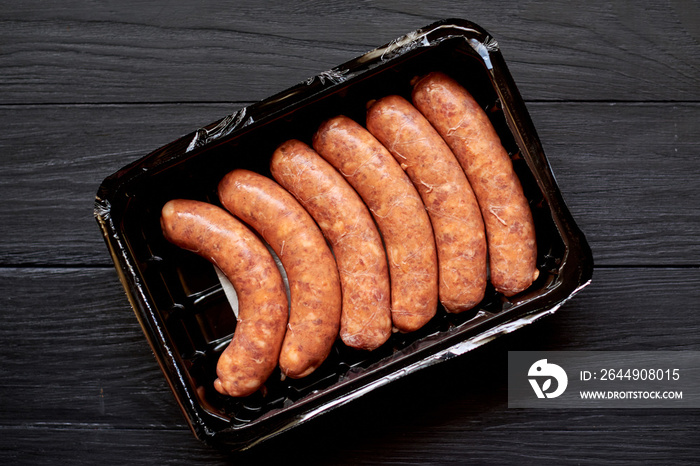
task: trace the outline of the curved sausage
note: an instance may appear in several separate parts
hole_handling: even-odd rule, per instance
[[[438,280],[435,244],[431,224],[420,197],[408,177],[386,149],[364,128],[346,116],[338,116],[324,122],[313,136],[313,145],[317,152],[340,171],[367,204],[377,223],[384,240],[388,258],[391,283],[392,317],[394,326],[404,332],[414,331],[426,324],[436,313]]]
[[[219,197],[224,207],[259,232],[279,257],[287,274],[290,291],[290,311],[288,328],[282,347],[279,364],[283,374],[292,378],[301,378],[313,372],[327,357],[338,334],[341,309],[341,290],[336,262],[321,232],[304,208],[286,191],[271,179],[246,170],[238,169],[227,174],[218,185]]]
[[[339,270],[342,290],[342,308],[340,332],[341,339],[348,346],[360,349],[373,350],[385,343],[391,334],[390,286],[386,259],[380,236],[367,208],[355,191],[335,169],[306,144],[297,140],[289,140],[280,145],[273,154],[270,166],[273,177],[299,201],[315,220],[332,246]]]
[[[518,178],[513,169],[512,163],[488,117],[468,91],[451,78],[439,72],[433,72],[418,81],[413,89],[413,103],[438,131],[450,147],[465,171],[479,203],[486,228],[490,265],[491,282],[497,290],[508,297],[527,289],[540,273],[536,267],[536,239],[532,214]]]
[[[287,323],[288,309],[287,297],[281,275],[270,253],[261,241],[246,227],[223,209],[203,202],[178,199],[167,202],[162,209],[161,226],[167,240],[182,248],[195,252],[218,266],[231,282],[237,293],[239,304],[239,313],[236,327],[232,341],[220,356],[216,370],[218,378],[214,382],[215,389],[222,394],[238,397],[250,395],[264,383],[276,367]]]
[[[479,207],[469,182],[452,152],[441,137],[417,109],[402,97],[395,95],[385,97],[375,102],[368,108],[366,127],[390,152],[408,174],[419,192],[429,214],[434,231],[437,250],[439,271],[439,298],[447,311],[457,313],[473,308],[484,298],[487,277],[486,260],[487,251],[484,225]]]

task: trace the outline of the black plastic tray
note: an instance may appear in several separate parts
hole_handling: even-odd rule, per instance
[[[235,113],[164,146],[105,179],[96,196],[95,214],[133,309],[195,436],[206,442],[234,450],[245,449],[322,414],[409,373],[463,353],[556,311],[564,302],[591,281],[593,262],[590,248],[564,203],[524,104],[494,40],[487,32],[469,21],[451,19],[437,22]],[[277,145],[292,137],[308,142],[322,120],[342,113],[364,124],[366,101],[397,93],[410,99],[411,79],[434,70],[441,70],[461,82],[486,110],[509,153],[531,206],[536,226],[540,276],[528,290],[508,299],[489,286],[484,301],[472,311],[452,316],[439,307],[437,316],[421,330],[407,334],[394,334],[384,346],[370,353],[351,349],[338,340],[329,358],[311,376],[298,380],[281,380],[278,368],[262,390],[242,400],[223,396],[213,390],[216,361],[235,329],[235,318],[214,270],[207,261],[167,243],[160,230],[159,217],[163,204],[173,198],[197,199],[220,205],[216,193],[217,183],[228,171],[243,167],[270,177],[268,162]]]

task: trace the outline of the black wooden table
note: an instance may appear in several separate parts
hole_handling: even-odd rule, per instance
[[[700,350],[700,3],[690,0],[591,2],[548,1],[326,2],[157,2],[147,7],[138,2],[22,1],[3,1],[0,18],[0,338],[0,464],[273,464],[409,464],[482,463],[675,464],[699,462],[700,410],[519,410],[507,408],[507,351],[516,350]],[[553,316],[450,362],[413,374],[246,454],[230,457],[199,443],[189,431],[127,301],[91,212],[96,189],[104,177],[167,142],[433,21],[452,17],[470,19],[488,30],[496,39],[526,102],[567,203],[591,243],[596,263],[592,284]]]

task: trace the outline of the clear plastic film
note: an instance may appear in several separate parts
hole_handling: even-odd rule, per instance
[[[105,179],[99,189],[95,203],[95,215],[130,302],[160,366],[192,430],[200,440],[231,450],[243,450],[335,409],[408,374],[462,354],[556,311],[591,280],[593,262],[590,249],[563,201],[524,104],[511,77],[495,40],[479,26],[465,20],[447,19],[412,32],[370,52],[199,129],[143,157]],[[298,138],[308,143],[320,122],[340,114],[364,123],[366,102],[395,93],[410,99],[412,80],[435,70],[448,74],[466,87],[489,116],[513,164],[531,208],[536,227],[539,277],[528,290],[509,299],[488,286],[484,300],[471,311],[451,315],[442,308],[426,326],[412,333],[394,333],[384,345],[373,351],[350,350],[338,338],[328,359],[310,376],[295,381],[274,372],[262,390],[240,399],[220,395],[212,388],[217,360],[235,332],[234,295],[225,286],[210,263],[165,241],[159,224],[160,208],[171,198],[196,199],[218,205],[217,186],[224,174],[241,167],[270,177],[269,162],[275,148],[287,139]]]

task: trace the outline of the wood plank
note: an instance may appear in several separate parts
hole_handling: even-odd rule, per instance
[[[530,103],[529,109],[566,201],[592,245],[596,263],[602,265],[700,265],[700,192],[697,179],[700,163],[696,155],[700,137],[695,127],[700,118],[700,104]],[[103,178],[155,148],[240,108],[237,104],[221,105],[0,106],[0,120],[7,122],[5,131],[0,136],[0,148],[3,152],[3,169],[0,173],[0,265],[110,265],[110,259],[92,215],[94,195]]]
[[[306,431],[307,437],[266,445],[254,451],[228,455],[200,444],[185,430],[170,431],[83,429],[2,429],[0,458],[4,464],[25,465],[71,464],[76,465],[113,464],[180,464],[197,465],[240,464],[244,465],[285,463],[290,464],[323,465],[330,463],[340,465],[390,465],[459,464],[533,464],[626,465],[631,463],[697,465],[696,431],[689,430],[670,430],[620,431],[594,430],[581,432],[537,431],[511,433],[503,430],[461,433],[434,431],[410,432],[401,436],[391,432],[376,432],[372,425],[375,418],[355,427],[361,432],[348,437],[342,428],[338,431]],[[362,430],[378,434],[373,438],[367,438]]]
[[[634,411],[535,411],[507,409],[507,351],[584,350],[700,350],[700,314],[683,304],[700,301],[700,269],[620,269],[597,269],[591,285],[551,317],[499,339],[474,352],[406,377],[354,403],[330,418],[327,430],[332,432],[345,423],[361,431],[368,413],[383,412],[381,424],[357,441],[363,443],[384,431],[393,432],[387,442],[398,441],[409,428],[421,433],[443,428],[451,437],[467,431],[504,430],[514,432],[611,429],[616,430],[643,430],[654,424],[665,430],[699,428],[700,419],[691,411]],[[0,340],[6,345],[0,356],[0,427],[23,426],[29,429],[89,426],[96,429],[148,429],[185,428],[185,424],[113,271],[106,269],[20,269],[0,268]],[[668,289],[674,289],[674,301],[670,303]],[[434,397],[438,385],[440,396]]]
[[[565,200],[592,247],[596,265],[700,265],[700,185],[696,176],[700,171],[700,160],[697,156],[698,138],[697,123],[700,119],[699,107],[695,105],[609,104],[554,104],[532,103],[528,107]]]
[[[179,410],[122,289],[115,271],[107,269],[14,269],[1,268],[0,273],[0,312],[3,322],[0,339],[5,345],[0,357],[0,391],[2,399],[2,424],[12,423],[35,426],[62,426],[68,424],[89,424],[95,426],[187,426]]]
[[[137,106],[120,105],[94,106],[42,106],[34,107],[12,106],[0,107],[0,120],[6,122],[6,130],[0,137],[0,148],[3,152],[3,169],[0,175],[0,188],[3,193],[0,203],[0,264],[98,264],[107,265],[111,262],[93,214],[95,194],[102,180],[129,163],[178,138],[241,108],[238,104],[195,105]]]
[[[519,2],[502,0],[483,3],[442,0],[428,3],[387,0],[380,2],[305,2],[302,6],[277,2],[255,1],[208,3],[206,8],[181,2],[159,5],[128,1],[113,5],[90,5],[74,0],[48,10],[43,2],[31,0],[1,12],[0,103],[25,103],[249,101],[264,98],[438,19],[461,16],[480,24],[498,40],[518,85],[526,99],[569,100],[700,100],[700,32],[692,19],[700,9],[697,4],[675,0],[664,2],[586,2],[574,5],[564,0]]]
[[[172,431],[157,431],[142,429],[127,430],[107,429],[86,426],[82,428],[0,428],[0,462],[9,465],[45,465],[68,464],[74,465],[117,464],[141,465],[152,464],[226,464],[226,456],[196,441],[189,431],[184,428]]]

